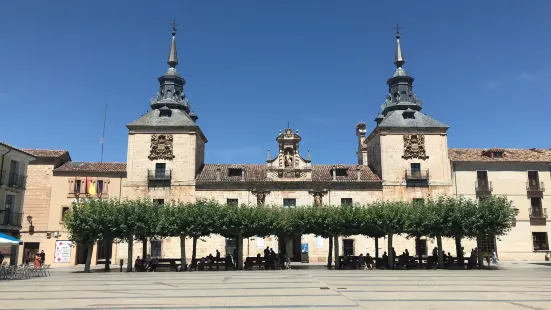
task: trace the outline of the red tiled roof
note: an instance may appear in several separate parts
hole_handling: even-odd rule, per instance
[[[220,167],[220,182],[241,182],[241,176],[229,176],[229,169],[236,168],[241,168],[245,170],[245,181],[266,181],[266,165],[260,164],[244,164],[240,165],[232,164],[206,164],[197,177],[197,181],[202,182],[208,182],[217,181],[217,168]],[[312,181],[332,181],[332,171],[333,165],[312,165]],[[347,169],[347,176],[338,176],[336,181],[357,181],[356,165],[337,165],[337,168],[343,169]],[[380,180],[377,175],[367,166],[359,166],[360,170],[360,181],[375,182],[381,181]]]
[[[28,155],[35,157],[35,156],[24,149],[17,148],[6,143],[2,141],[0,141],[0,145],[2,145],[4,146],[20,152],[25,154]]]
[[[79,171],[86,172],[119,172],[123,173],[126,172],[126,163],[110,162],[105,162],[101,163],[97,162],[67,162],[53,171],[70,171],[81,172]]]
[[[489,149],[449,149],[448,151],[450,160],[457,162],[551,162],[551,149],[512,149],[494,148],[496,147]],[[491,158],[491,152],[502,152],[502,158]]]
[[[376,182],[380,181],[379,177],[367,166],[361,165],[343,165],[339,164],[334,166],[338,169],[346,169],[347,171],[346,176],[336,176],[336,181],[357,181],[357,169],[359,166],[360,172],[360,181],[367,181]],[[333,181],[332,173],[333,165],[313,165],[312,177],[313,181]]]
[[[233,177],[229,177],[229,169],[236,168],[243,168],[245,171],[245,180],[250,181],[258,181],[266,179],[266,166],[261,164],[248,164],[244,165],[232,164],[205,164],[202,170],[197,177],[198,181],[217,181],[217,169],[220,168],[220,180],[226,182],[234,182],[241,181],[241,176]]]
[[[33,155],[38,158],[58,158],[66,154],[68,155],[68,151],[66,150],[57,150],[37,149],[22,149],[25,151]]]

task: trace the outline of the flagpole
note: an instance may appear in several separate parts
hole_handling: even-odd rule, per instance
[[[105,129],[106,125],[107,107],[107,100],[105,103],[104,119],[103,124],[103,130],[102,135],[100,140],[101,148],[101,153],[100,162],[103,162],[104,144]]]

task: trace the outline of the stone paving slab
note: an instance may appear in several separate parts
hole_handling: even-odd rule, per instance
[[[381,309],[460,309],[464,310],[485,309],[521,310],[526,309],[536,310],[551,309],[551,267],[533,267],[519,266],[519,268],[505,268],[501,270],[423,270],[415,271],[399,270],[345,271],[323,270],[259,271],[247,272],[243,271],[195,272],[121,273],[117,272],[84,274],[62,269],[53,270],[50,277],[11,281],[0,281],[0,309],[134,309],[138,310],[157,309]]]

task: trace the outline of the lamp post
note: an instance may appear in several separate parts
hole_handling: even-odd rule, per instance
[[[32,223],[33,217],[30,215],[28,215],[27,218],[27,220],[29,224],[29,234],[33,234],[34,233],[34,229],[33,222]]]

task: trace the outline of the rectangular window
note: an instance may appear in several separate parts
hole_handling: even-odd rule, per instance
[[[10,225],[12,221],[11,221],[13,216],[12,213],[15,201],[15,197],[16,196],[7,194],[5,197],[5,203],[3,212],[3,216],[0,221],[3,225]]]
[[[410,164],[411,170],[412,172],[417,171],[421,172],[421,164],[419,163],[412,163]]]
[[[428,255],[427,240],[425,239],[416,238],[415,241],[416,256],[423,255]]]
[[[70,209],[71,208],[67,206],[63,206],[65,207],[62,207],[61,216],[61,221],[63,221],[65,216]]]
[[[495,152],[493,152],[493,158],[503,158],[503,152],[497,151]]]
[[[285,198],[287,199],[283,199],[283,206],[287,208],[291,208],[296,207],[296,199],[292,198]]]
[[[353,204],[353,199],[351,198],[341,198],[341,206],[349,206]]]
[[[98,195],[103,193],[104,183],[104,181],[102,180],[97,180],[96,185],[96,191]]]
[[[166,174],[166,163],[156,163],[155,168],[155,178],[160,179],[161,179],[165,178]]]
[[[354,256],[354,240],[352,239],[343,239],[343,255],[346,256]]]
[[[230,168],[228,171],[228,176],[231,177],[241,177],[242,175],[242,169],[234,168]]]
[[[82,183],[82,181],[80,180],[75,180],[74,184],[73,193],[77,194],[80,193],[81,193]]]
[[[529,184],[532,186],[538,185],[539,182],[539,178],[538,171],[528,171],[528,176]]]
[[[15,200],[15,196],[10,194],[7,194],[5,197],[5,210],[11,210],[12,206],[13,207]]]
[[[339,177],[346,177],[348,174],[348,169],[337,168],[336,171],[336,176]]]
[[[227,201],[227,205],[230,206],[238,206],[238,199],[229,199],[228,197]]]
[[[547,232],[532,232],[533,244],[533,250],[536,251],[549,251],[549,247],[548,240]]]
[[[157,204],[162,205],[164,204],[164,199],[153,199],[153,202]]]
[[[162,250],[162,241],[160,240],[152,240],[150,241],[151,249],[151,257],[154,258],[161,258]]]
[[[19,170],[20,164],[18,161],[12,160],[11,159],[10,166],[10,174],[19,174]]]
[[[478,184],[483,185],[487,184],[488,177],[487,175],[487,171],[477,171],[477,178]]]
[[[541,209],[542,205],[541,197],[532,197],[531,200],[531,205],[532,209]]]

